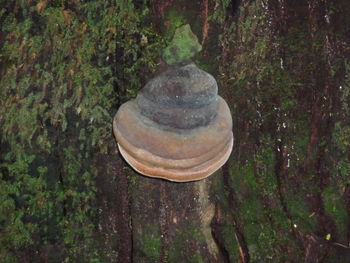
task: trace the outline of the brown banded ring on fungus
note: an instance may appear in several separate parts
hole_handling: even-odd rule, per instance
[[[180,182],[199,180],[212,174],[226,162],[231,152],[233,144],[232,121],[230,111],[226,103],[217,93],[217,84],[214,78],[206,72],[197,68],[195,64],[191,63],[183,66],[172,66],[167,70],[149,81],[134,100],[129,101],[121,106],[114,118],[113,129],[120,152],[125,159],[135,170],[144,175]]]

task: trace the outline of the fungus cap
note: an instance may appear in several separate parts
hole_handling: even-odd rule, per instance
[[[143,90],[138,94],[137,98],[122,105],[115,116],[113,123],[113,129],[120,152],[127,162],[137,171],[143,175],[181,182],[198,180],[209,176],[222,166],[227,160],[233,147],[232,120],[229,108],[226,103],[217,93],[217,85],[215,79],[209,74],[199,69],[193,64],[172,67],[147,83]]]

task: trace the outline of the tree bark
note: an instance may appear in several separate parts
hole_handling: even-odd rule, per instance
[[[133,262],[223,262],[220,253],[212,235],[211,225],[215,212],[215,204],[212,200],[212,185],[217,182],[221,175],[218,173],[206,179],[196,182],[180,183],[176,183],[158,179],[154,179],[138,175],[132,175],[132,202],[131,209],[133,232]]]
[[[0,7],[0,262],[115,262],[120,263],[167,262],[171,263],[288,262],[348,262],[350,257],[350,67],[349,0],[311,0],[305,1],[283,0],[126,0],[120,1],[108,0],[79,1],[57,0],[3,1]],[[197,182],[177,183],[146,177],[135,173],[120,156],[111,129],[113,116],[121,104],[134,97],[150,77],[164,42],[169,41],[176,27],[188,23],[204,48],[194,59],[198,67],[212,74],[218,82],[219,94],[227,101],[232,113],[235,143],[231,157],[224,167],[208,178]]]

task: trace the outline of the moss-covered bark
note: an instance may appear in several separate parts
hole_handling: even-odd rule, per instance
[[[349,17],[350,5],[348,1],[310,0],[296,4],[293,0],[222,1],[130,1],[75,1],[54,0],[12,1],[0,0],[0,262],[184,262],[347,262],[349,258],[350,225],[349,148],[350,143],[349,104]],[[174,184],[135,175],[119,157],[111,131],[112,118],[121,103],[133,97],[149,78],[156,66],[159,51],[170,38],[176,27],[188,22],[204,48],[195,59],[197,65],[215,76],[219,83],[219,91],[229,104],[233,115],[235,144],[229,163],[213,177],[197,183]]]
[[[346,135],[347,89],[349,82],[347,74],[349,50],[349,39],[342,26],[349,22],[346,14],[350,7],[346,1],[340,1],[336,4],[329,1],[307,1],[297,4],[293,1],[243,1],[235,15],[229,14],[223,26],[225,30],[222,36],[222,61],[219,74],[224,97],[228,99],[233,113],[236,143],[230,164],[229,192],[235,191],[237,221],[248,245],[248,251],[252,262],[282,262],[290,260],[297,262],[346,262],[348,258],[347,250],[348,244],[347,226],[348,216],[346,191],[349,172],[344,164],[348,162],[348,155],[339,148],[339,124],[343,127]]]
[[[134,94],[142,82],[141,72],[152,72],[161,42],[157,34],[152,31],[146,5],[135,6],[132,1],[0,1],[1,40],[0,73],[0,132],[1,136],[0,197],[0,262],[116,262],[125,262],[129,259],[131,238],[128,208],[128,183],[111,131],[111,120],[121,102]]]
[[[137,176],[132,184],[132,213],[133,237],[134,245],[133,256],[134,262],[223,262],[221,255],[211,233],[211,225],[215,212],[215,204],[212,199],[213,193],[213,185],[215,181],[220,180],[219,173],[211,177],[197,182],[181,183],[177,183],[144,177]]]

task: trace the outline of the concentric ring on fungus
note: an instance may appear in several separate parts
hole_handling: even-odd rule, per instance
[[[182,67],[174,67],[151,80],[140,93],[137,98],[122,105],[115,116],[113,123],[113,129],[120,152],[127,162],[138,172],[147,176],[161,178],[179,182],[199,180],[208,177],[223,165],[228,159],[233,147],[232,122],[230,111],[226,103],[217,93],[217,87],[214,78],[207,73],[199,69],[194,64],[190,64]],[[158,107],[158,103],[160,109],[164,109],[164,114],[158,109],[147,109],[147,107]],[[149,104],[146,100],[151,97],[152,101]]]

